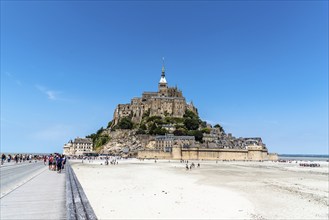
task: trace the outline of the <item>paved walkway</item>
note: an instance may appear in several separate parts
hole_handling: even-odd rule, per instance
[[[57,173],[56,171],[49,171],[46,167],[44,171],[26,183],[2,198],[0,200],[1,207],[0,212],[0,218],[5,220],[10,219],[48,219],[46,220],[55,219],[65,219],[66,213],[65,172],[61,173]]]

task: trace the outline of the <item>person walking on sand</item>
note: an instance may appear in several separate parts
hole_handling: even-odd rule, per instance
[[[5,160],[6,160],[6,155],[4,154],[2,154],[1,159],[1,165],[3,165]]]

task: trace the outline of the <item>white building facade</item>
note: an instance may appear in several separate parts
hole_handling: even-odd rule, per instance
[[[70,140],[67,144],[64,145],[63,149],[63,153],[64,155],[75,156],[81,156],[85,153],[92,153],[93,151],[93,143],[91,138],[80,138],[78,137],[73,140],[75,141]]]

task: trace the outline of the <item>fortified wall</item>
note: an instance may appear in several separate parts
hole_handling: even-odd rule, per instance
[[[274,161],[278,160],[278,154],[269,154],[267,149],[266,149],[261,146],[249,146],[245,149],[229,149],[207,148],[196,147],[190,148],[185,148],[176,144],[173,148],[171,152],[165,152],[162,150],[149,150],[139,151],[137,157],[140,159],[162,159],[185,160],[225,160],[248,161]]]
[[[142,159],[162,159],[185,160],[224,160],[247,161],[278,161],[278,154],[271,154],[265,149],[260,149],[254,150],[248,149],[244,150],[240,149],[215,149],[197,148],[183,149],[180,147],[176,147],[178,148],[173,148],[173,152],[165,152],[161,150],[150,150],[138,151],[138,155],[137,158]]]

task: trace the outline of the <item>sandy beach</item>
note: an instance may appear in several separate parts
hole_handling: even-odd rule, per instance
[[[185,164],[178,161],[158,160],[156,164],[153,160],[140,161],[135,159],[119,160],[119,164],[105,166],[103,161],[84,162],[78,161],[71,161],[72,166],[95,212],[99,219],[329,219],[329,184],[328,180],[329,174],[328,162],[320,162],[322,167],[302,167],[297,163],[261,162],[236,162],[192,161],[196,164],[200,163],[200,168],[196,167],[191,170],[185,170]]]

